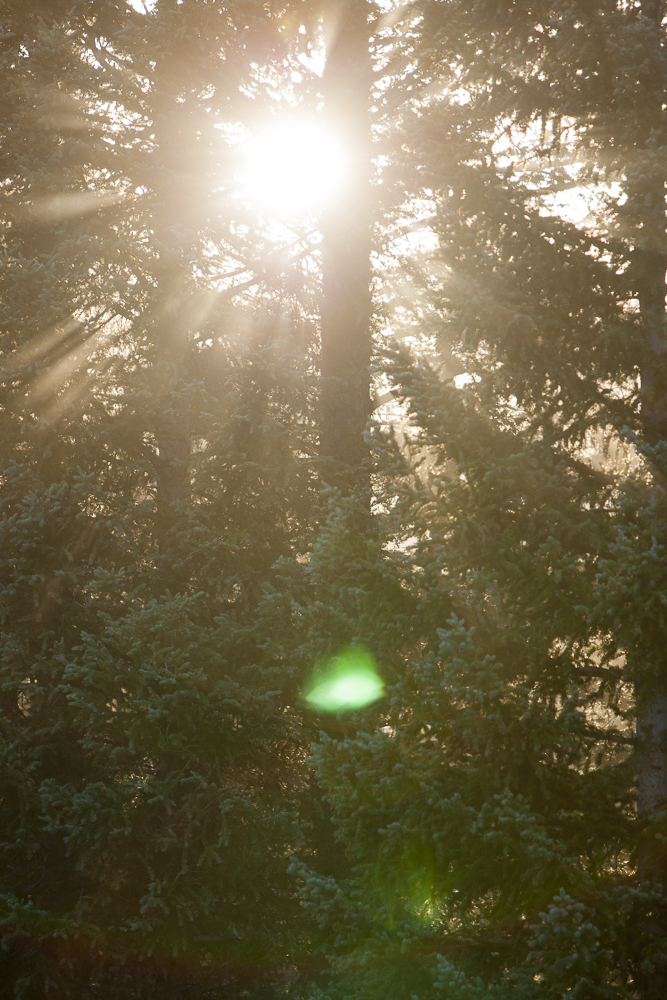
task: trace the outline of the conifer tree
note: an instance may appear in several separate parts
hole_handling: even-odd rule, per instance
[[[2,857],[1,894],[3,991],[9,996],[216,996],[271,989],[281,978],[296,904],[286,863],[300,836],[295,810],[304,753],[294,718],[296,678],[279,652],[285,600],[272,586],[276,560],[303,547],[312,490],[307,454],[313,452],[307,320],[276,282],[245,304],[226,299],[217,280],[230,265],[261,272],[263,248],[243,242],[247,219],[233,221],[228,198],[231,161],[224,128],[263,112],[262,87],[253,67],[284,47],[271,4],[157,3],[143,16],[121,3],[7,5],[2,47],[5,200],[2,388]]]
[[[467,4],[423,2],[405,11],[400,44],[410,61],[414,101],[400,121],[403,152],[392,165],[397,176],[418,175],[440,247],[426,263],[407,331],[435,338],[430,359],[397,344],[387,351],[387,372],[404,402],[412,426],[403,445],[379,425],[375,437],[383,531],[389,545],[356,568],[358,637],[374,648],[389,686],[386,703],[321,740],[314,758],[347,860],[334,873],[303,866],[305,905],[317,921],[334,972],[317,983],[331,997],[561,998],[662,997],[666,988],[664,665],[664,509],[665,45],[662,4]],[[453,380],[447,359],[451,348],[467,377]],[[345,614],[340,591],[328,601],[331,619]],[[315,555],[323,567],[338,549],[335,542]]]

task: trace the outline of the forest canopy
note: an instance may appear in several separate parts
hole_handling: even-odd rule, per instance
[[[667,995],[667,359],[665,197],[667,162],[666,10],[664,0],[293,0],[0,0],[2,215],[0,554],[0,969],[7,998],[330,1000],[659,1000]]]

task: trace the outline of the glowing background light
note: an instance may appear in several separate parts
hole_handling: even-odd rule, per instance
[[[318,709],[333,712],[361,708],[379,699],[384,694],[384,685],[378,674],[373,656],[366,650],[355,647],[349,647],[317,671],[305,695],[306,701]]]
[[[334,198],[341,189],[348,171],[348,155],[335,133],[316,122],[302,121],[279,125],[258,133],[246,141],[241,148],[241,163],[239,178],[247,196],[263,208],[277,215],[305,213],[315,209]]]

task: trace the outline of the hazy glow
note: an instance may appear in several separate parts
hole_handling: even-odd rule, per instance
[[[306,213],[319,207],[336,196],[344,182],[348,167],[348,158],[344,148],[335,134],[318,123],[302,121],[276,126],[255,135],[243,144],[240,179],[248,197],[265,209],[276,215],[285,215]]]
[[[333,712],[361,708],[379,699],[384,694],[384,685],[378,674],[373,657],[368,651],[354,647],[349,647],[322,668],[316,671],[314,678],[305,696],[307,701],[319,709]]]

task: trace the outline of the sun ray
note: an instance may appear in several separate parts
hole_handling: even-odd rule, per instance
[[[19,349],[3,358],[0,367],[3,376],[12,376],[23,367],[27,366],[44,356],[63,343],[76,331],[81,327],[81,322],[70,316],[67,320],[56,324],[43,331],[40,335],[22,345]]]
[[[42,223],[51,223],[87,215],[118,204],[125,196],[123,192],[117,191],[105,191],[89,190],[78,192],[62,192],[56,195],[32,198],[22,202],[16,214],[29,220]]]

